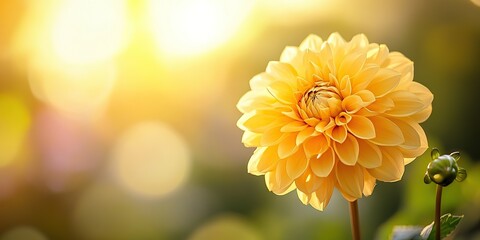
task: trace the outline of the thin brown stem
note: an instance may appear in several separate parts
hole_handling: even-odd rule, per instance
[[[361,239],[360,235],[359,216],[358,211],[358,207],[357,200],[356,200],[352,202],[348,202],[350,203],[350,219],[352,234],[352,239],[355,240],[359,240]]]
[[[440,240],[441,226],[440,222],[441,208],[442,187],[443,186],[438,185],[437,184],[436,192],[436,196],[435,215],[435,224],[434,222],[435,230],[435,238],[436,240]]]

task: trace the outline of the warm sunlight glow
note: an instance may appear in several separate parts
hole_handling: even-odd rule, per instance
[[[173,129],[166,125],[154,122],[144,122],[132,127],[123,134],[117,142],[113,150],[112,157],[112,169],[120,184],[133,193],[137,194],[144,197],[158,197],[163,196],[179,188],[186,179],[190,168],[190,160],[187,146],[182,137]]]
[[[74,65],[60,63],[52,64],[46,61],[42,62],[38,61],[33,64],[29,80],[32,91],[37,98],[51,105],[64,112],[81,116],[93,117],[97,113],[102,110],[107,101],[113,87],[116,77],[116,67],[111,63],[105,63]]]
[[[126,5],[124,1],[114,0],[104,0],[100,1],[92,0],[67,0],[60,8],[54,22],[52,34],[53,47],[55,52],[62,60],[70,62],[81,63],[89,62],[108,59],[118,52],[124,44],[126,36],[127,19],[126,18]]]
[[[237,31],[248,14],[252,7],[252,1],[233,0],[229,1],[215,0],[168,0],[160,1],[150,0],[150,19],[157,43],[162,53],[166,53],[176,55],[189,55],[203,53],[215,48],[229,40]]]

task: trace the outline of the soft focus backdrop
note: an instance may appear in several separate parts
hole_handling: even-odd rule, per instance
[[[339,32],[348,40],[357,33],[365,33],[371,42],[386,43],[391,51],[399,50],[415,62],[415,79],[434,92],[433,114],[424,125],[432,147],[438,147],[443,154],[459,149],[462,153],[461,165],[467,169],[469,176],[465,182],[453,184],[444,191],[443,211],[466,215],[455,239],[480,239],[480,145],[479,141],[480,9],[478,0],[413,0],[393,1],[371,0],[157,0],[0,0],[0,240],[120,240],[181,239],[196,240],[217,239],[262,240],[315,239],[350,239],[348,205],[336,192],[327,210],[322,213],[300,203],[294,193],[278,197],[266,190],[263,178],[247,175],[246,164],[253,150],[243,147],[236,122],[240,115],[235,106],[240,96],[247,91],[249,78],[263,71],[270,60],[277,60],[286,45],[298,45],[310,32],[325,38],[332,32]],[[372,197],[360,199],[362,234],[365,239],[386,239],[395,224],[428,224],[433,220],[434,186],[423,184],[423,174],[430,158],[428,152],[408,166],[403,182],[378,185]]]

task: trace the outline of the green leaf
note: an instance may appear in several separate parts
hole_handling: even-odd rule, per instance
[[[424,239],[420,237],[420,232],[422,231],[422,227],[420,226],[395,226],[393,229],[392,240],[424,240]]]
[[[440,217],[441,232],[440,234],[442,239],[446,237],[453,232],[458,224],[464,216],[463,215],[459,216],[448,213]],[[435,236],[435,227],[433,223],[426,227],[421,231],[423,232],[427,232],[429,227],[430,233],[426,239],[427,240],[434,240]],[[423,238],[426,235],[422,235]]]
[[[433,160],[437,159],[440,155],[439,150],[437,148],[433,148],[431,152],[431,156],[432,160]]]

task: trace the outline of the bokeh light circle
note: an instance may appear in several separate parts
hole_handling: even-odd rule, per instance
[[[112,155],[112,169],[119,183],[132,193],[145,197],[160,197],[169,194],[181,186],[186,179],[190,168],[190,159],[188,147],[180,135],[170,127],[164,124],[155,122],[144,122],[136,125],[127,130],[118,140],[114,147]]]
[[[203,240],[218,239],[241,240],[258,240],[262,239],[257,230],[250,225],[247,221],[239,216],[231,214],[225,214],[216,217],[208,222],[202,225],[197,229],[194,232],[187,240]]]
[[[7,165],[13,161],[21,148],[31,124],[31,116],[25,104],[12,94],[1,93],[0,96],[0,158],[0,167]]]
[[[32,227],[28,226],[20,226],[12,229],[6,232],[2,235],[1,234],[0,240],[45,240],[49,239],[46,236],[36,229]]]

